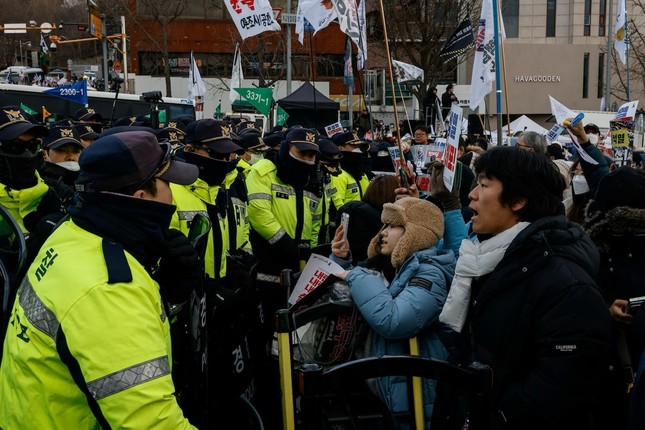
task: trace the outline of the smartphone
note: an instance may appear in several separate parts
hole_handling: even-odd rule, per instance
[[[349,223],[349,217],[350,217],[349,213],[343,213],[341,216],[341,225],[343,228],[343,233],[342,240],[345,241],[347,240],[347,235]],[[346,242],[345,242],[342,247],[343,250],[346,246]]]
[[[634,315],[637,313],[641,306],[645,301],[645,296],[639,296],[641,297],[636,297],[628,299],[627,313]]]

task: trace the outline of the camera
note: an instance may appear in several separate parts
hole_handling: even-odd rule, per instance
[[[641,297],[636,297],[628,299],[627,313],[634,315],[637,313],[641,306],[645,301],[645,296],[639,296]]]
[[[155,103],[162,102],[162,95],[161,91],[148,91],[150,92],[145,92],[141,95],[140,99],[146,102],[151,103]]]

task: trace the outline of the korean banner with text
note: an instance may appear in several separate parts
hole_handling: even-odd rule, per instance
[[[243,40],[249,37],[254,36],[266,31],[281,31],[280,25],[275,21],[272,8],[268,0],[225,0],[224,3]]]

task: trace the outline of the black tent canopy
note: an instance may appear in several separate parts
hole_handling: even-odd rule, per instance
[[[318,129],[334,123],[338,121],[338,112],[340,107],[339,103],[325,96],[313,86],[310,82],[306,81],[305,83],[290,95],[277,101],[278,106],[284,110],[289,115],[287,121],[287,126],[300,125],[304,127]]]

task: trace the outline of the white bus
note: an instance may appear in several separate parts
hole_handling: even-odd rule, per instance
[[[52,88],[44,87],[20,85],[0,84],[0,106],[6,106],[11,105],[20,106],[21,103],[39,113],[36,118],[42,121],[42,112],[43,108],[52,114],[56,114],[58,119],[69,117],[84,106],[73,101],[45,93],[43,92]],[[106,120],[116,120],[122,117],[143,116],[150,114],[152,104],[141,96],[130,94],[119,94],[115,101],[116,93],[110,92],[88,91],[88,106],[92,108]],[[167,120],[180,115],[190,115],[194,120],[195,112],[192,100],[166,97],[162,97],[156,105],[159,111],[164,111]]]

